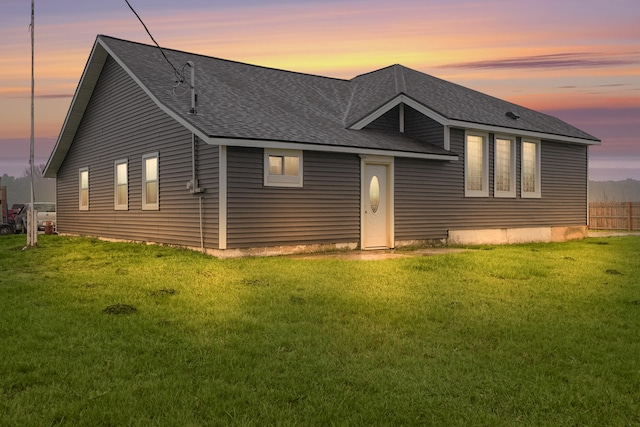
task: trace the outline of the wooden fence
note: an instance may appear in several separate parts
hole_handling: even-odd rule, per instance
[[[589,229],[624,230],[630,231],[635,230],[640,230],[640,202],[595,202],[589,204]]]

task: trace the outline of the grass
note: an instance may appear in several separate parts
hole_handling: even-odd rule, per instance
[[[23,251],[24,236],[2,236],[0,242],[0,425],[40,426],[209,425],[259,426],[374,425],[614,425],[640,425],[640,237],[595,238],[576,242],[476,248],[470,252],[382,261],[302,260],[287,258],[255,258],[220,260],[180,249],[55,236],[39,236],[39,247]]]

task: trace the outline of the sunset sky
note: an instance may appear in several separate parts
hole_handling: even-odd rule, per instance
[[[348,79],[396,63],[556,116],[602,140],[602,146],[590,148],[590,178],[596,180],[640,178],[640,3],[636,0],[539,0],[535,1],[407,0],[388,1],[252,0],[129,0],[161,46],[281,69]],[[123,0],[36,0],[35,50],[36,84],[35,116],[36,164],[47,163],[97,33],[152,44],[145,30]],[[0,0],[0,175],[22,176],[28,165],[30,129],[30,0]]]

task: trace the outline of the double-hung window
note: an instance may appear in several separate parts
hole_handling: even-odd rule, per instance
[[[515,168],[516,170],[515,138],[503,136],[496,136],[494,145],[495,149],[494,170],[494,197],[516,197],[516,182]]]
[[[488,186],[488,145],[487,143],[488,135],[480,133],[467,132],[465,142],[465,197],[489,197]]]
[[[142,158],[142,210],[159,210],[159,171],[158,152],[144,155]]]
[[[114,187],[115,185],[114,194],[114,210],[128,210],[128,164],[127,159],[116,161],[114,167]]]
[[[89,210],[89,167],[84,167],[79,169],[79,210]]]
[[[541,198],[540,162],[540,142],[522,139],[521,148],[521,198]]]
[[[303,152],[299,150],[271,149],[264,149],[264,186],[292,187],[303,187]]]

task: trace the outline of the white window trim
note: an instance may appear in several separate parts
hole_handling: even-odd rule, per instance
[[[281,187],[287,187],[298,188],[303,187],[303,150],[274,149],[264,148],[264,155],[263,167],[264,173],[264,186]],[[269,156],[277,156],[296,157],[299,159],[298,170],[298,175],[294,176],[280,175],[273,175],[269,173]]]
[[[89,200],[90,202],[89,195],[90,184],[89,177],[89,167],[84,167],[79,169],[78,177],[79,181],[78,186],[79,184],[79,210],[84,211],[89,211]],[[87,201],[86,205],[82,205],[82,194],[83,190],[82,183],[82,175],[85,171],[87,175],[87,189],[86,187],[87,195]]]
[[[158,151],[153,153],[149,153],[142,156],[142,210],[159,210],[159,184],[160,177],[159,168],[160,168],[159,161],[159,155]],[[146,182],[147,184],[146,175],[146,160],[150,158],[156,158],[157,162],[156,193],[156,197],[157,203],[147,203]]]
[[[488,142],[488,134],[486,133],[466,130],[464,140],[464,157],[465,161],[464,176],[465,197],[489,197],[488,180],[489,157]],[[468,177],[467,173],[468,167],[468,162],[467,137],[469,136],[477,136],[483,138],[483,153],[482,176],[482,190],[468,190]]]
[[[501,135],[495,135],[494,138],[494,197],[499,198],[516,198],[516,140],[515,136]],[[497,190],[497,164],[497,139],[510,140],[510,190],[508,191],[501,191]]]
[[[128,210],[128,199],[129,179],[128,175],[129,175],[128,159],[127,158],[123,159],[117,160],[114,163],[114,210]],[[127,196],[125,204],[118,204],[118,165],[125,164],[126,166],[126,171],[127,177],[126,175]]]
[[[541,198],[541,141],[539,140],[528,138],[522,138],[520,150],[521,156],[521,198]],[[523,168],[524,161],[524,143],[532,143],[536,145],[535,174],[536,172],[535,191],[533,192],[524,192],[524,166]]]

